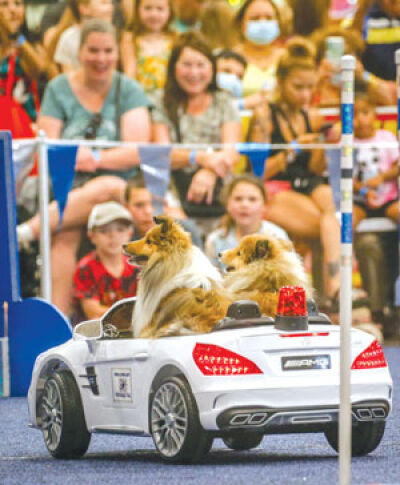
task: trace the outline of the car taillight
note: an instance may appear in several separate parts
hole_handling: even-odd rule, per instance
[[[369,369],[376,368],[387,367],[387,363],[382,349],[379,343],[375,340],[372,344],[358,355],[354,361],[351,367],[352,370],[361,369]]]
[[[283,317],[303,317],[307,316],[307,308],[305,292],[304,288],[296,286],[285,286],[280,289],[279,296],[277,315]]]
[[[205,344],[197,343],[193,351],[193,358],[197,366],[203,374],[208,376],[213,375],[222,375],[220,376],[235,375],[263,374],[262,372],[254,362],[236,353],[219,346],[211,344]]]

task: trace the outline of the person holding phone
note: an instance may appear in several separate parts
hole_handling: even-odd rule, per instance
[[[316,31],[311,37],[316,49],[316,58],[318,66],[318,81],[313,98],[313,105],[320,107],[334,107],[340,105],[341,87],[340,60],[342,56],[346,54],[355,56],[356,62],[355,79],[359,82],[365,82],[368,87],[368,94],[375,104],[380,105],[392,105],[397,103],[397,97],[395,85],[392,81],[386,81],[367,71],[364,67],[361,61],[365,46],[360,33],[355,30],[348,29],[344,30],[334,26],[332,26]]]

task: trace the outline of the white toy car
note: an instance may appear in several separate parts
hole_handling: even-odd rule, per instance
[[[86,321],[75,327],[72,340],[39,355],[35,364],[28,396],[31,426],[41,429],[49,452],[56,458],[80,457],[87,451],[92,433],[122,433],[152,437],[161,456],[168,461],[198,461],[209,451],[214,437],[221,437],[227,446],[236,450],[246,450],[257,446],[265,434],[323,432],[333,449],[338,450],[339,370],[339,344],[340,328],[312,308],[298,316],[286,316],[293,306],[284,302],[276,319],[260,317],[257,303],[245,301],[232,304],[225,319],[210,333],[150,340],[131,337],[129,330],[135,297],[117,302],[100,320]],[[379,445],[392,404],[392,380],[380,345],[368,334],[353,328],[351,333],[352,343],[351,392],[353,431],[352,455],[366,455]]]

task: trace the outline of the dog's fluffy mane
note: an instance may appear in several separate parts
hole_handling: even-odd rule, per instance
[[[241,240],[240,247],[243,265],[226,274],[224,279],[225,287],[235,293],[258,291],[261,292],[278,292],[281,287],[288,285],[302,286],[306,291],[308,297],[313,297],[313,290],[300,257],[294,250],[290,242],[276,239],[268,236],[247,236]],[[256,255],[256,248],[258,241],[265,242],[269,248],[268,254]]]
[[[220,273],[210,262],[200,249],[192,245],[189,235],[175,223],[170,225],[164,240],[158,225],[150,231],[151,236],[156,238],[160,249],[151,256],[141,273],[138,287],[137,298],[132,320],[132,324],[134,336],[138,337],[143,329],[150,324],[161,300],[178,288],[201,288],[207,291],[222,286],[222,279]]]

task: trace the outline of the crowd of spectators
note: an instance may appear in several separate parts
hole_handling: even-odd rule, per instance
[[[165,209],[186,223],[201,245],[209,233],[206,249],[213,259],[216,246],[236,241],[250,230],[262,233],[268,225],[300,244],[320,239],[323,251],[324,286],[319,293],[321,304],[329,311],[336,307],[339,287],[339,227],[327,172],[327,160],[323,150],[300,150],[298,144],[337,140],[338,128],[325,125],[319,108],[340,106],[339,57],[349,53],[357,58],[356,82],[363,85],[366,105],[355,113],[371,110],[377,105],[395,105],[397,101],[393,52],[400,46],[400,0],[307,0],[307,9],[303,0],[160,0],[25,0],[0,0],[0,104],[15,108],[16,116],[7,116],[1,109],[0,128],[11,129],[15,138],[35,136],[38,130],[44,130],[48,138],[124,141],[146,143],[200,145],[227,144],[219,150],[173,148],[170,155],[171,173],[170,195],[175,203]],[[139,150],[133,147],[94,149],[82,145],[78,150],[74,183],[67,203],[61,231],[56,203],[52,202],[48,210],[52,235],[52,274],[53,302],[68,315],[70,311],[73,277],[82,234],[94,205],[112,201],[123,203],[128,179],[137,176],[140,162]],[[251,171],[251,163],[244,164],[233,146],[242,141],[288,144],[287,150],[272,150],[265,164],[264,180],[232,179],[236,170]],[[384,184],[393,184],[397,176],[397,152],[387,163],[376,163],[374,181],[368,184],[366,175],[354,181],[355,194],[363,198],[364,207],[357,206],[357,221],[370,215],[371,205]],[[21,246],[39,238],[40,218],[35,214],[17,227]],[[397,192],[383,208],[384,215],[397,219]],[[240,120],[243,110],[252,110],[249,125]],[[141,223],[132,212],[137,234],[142,234]],[[377,140],[378,133],[370,132],[364,138]]]

